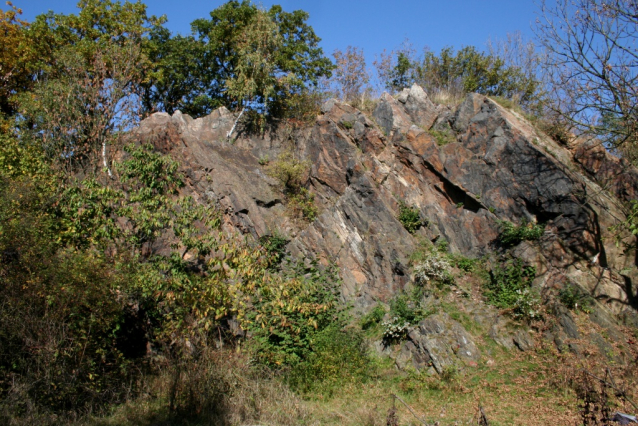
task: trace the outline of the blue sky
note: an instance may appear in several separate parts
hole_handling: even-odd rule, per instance
[[[407,37],[419,52],[425,45],[435,52],[446,46],[460,47],[470,45],[483,49],[488,39],[504,39],[508,33],[521,32],[526,39],[533,38],[532,26],[536,18],[537,6],[533,0],[354,0],[291,0],[269,1],[256,2],[266,8],[278,3],[287,11],[302,9],[310,14],[309,23],[322,40],[321,46],[329,57],[335,49],[344,49],[349,45],[363,48],[370,66],[375,56],[384,49],[392,50],[399,47]],[[145,0],[150,14],[166,15],[168,19],[167,26],[174,32],[190,34],[190,22],[198,18],[209,17],[209,12],[225,2],[218,0]],[[23,19],[30,21],[37,15],[52,10],[59,13],[77,13],[77,0],[13,0],[14,5],[24,10]]]

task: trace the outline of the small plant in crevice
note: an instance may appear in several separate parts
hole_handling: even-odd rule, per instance
[[[263,166],[265,166],[269,164],[270,162],[269,156],[268,155],[264,155],[266,156],[261,157],[258,159],[258,163]]]
[[[414,234],[420,227],[425,225],[425,222],[421,218],[420,210],[415,206],[411,206],[402,201],[399,201],[399,214],[397,218],[402,224],[409,233]]]
[[[505,246],[512,246],[524,241],[538,240],[543,236],[544,230],[544,225],[538,224],[534,222],[528,222],[524,219],[520,225],[515,225],[511,222],[503,220],[498,222],[500,229],[500,233],[498,239],[501,244]]]
[[[315,196],[305,188],[300,188],[299,191],[293,194],[289,195],[289,207],[297,214],[309,222],[314,221],[318,214],[318,209],[315,203]]]
[[[297,192],[302,186],[305,178],[309,170],[310,166],[309,162],[296,159],[291,151],[285,151],[278,156],[277,159],[269,163],[267,171],[267,174],[280,182],[283,187],[284,191],[293,192]]]
[[[469,258],[460,254],[451,253],[446,256],[453,267],[455,267],[466,273],[471,273],[477,270],[479,261],[478,259]]]
[[[508,261],[501,265],[494,267],[490,272],[490,279],[485,283],[483,292],[488,302],[498,308],[507,310],[511,313],[513,317],[525,320],[531,320],[540,316],[540,298],[536,291],[530,287],[536,275],[536,269],[532,266],[526,266],[520,258]]]
[[[456,138],[451,129],[449,128],[443,131],[432,129],[428,130],[429,134],[434,137],[438,146],[444,146],[450,143],[456,142]]]
[[[402,293],[395,296],[390,302],[390,311],[389,313],[391,318],[398,318],[397,322],[412,324],[416,324],[433,313],[433,311],[424,305],[424,289],[421,287],[414,287],[410,293]]]
[[[341,124],[345,129],[352,129],[354,126],[354,122],[348,121],[342,121]]]
[[[448,253],[449,249],[449,242],[443,238],[439,238],[434,244],[434,248],[440,253],[444,253],[442,254]]]
[[[314,220],[318,213],[314,196],[308,189],[303,186],[310,168],[310,163],[307,161],[298,161],[289,150],[279,155],[279,157],[268,165],[267,174],[279,181],[288,199],[288,205],[294,214],[310,222]]]

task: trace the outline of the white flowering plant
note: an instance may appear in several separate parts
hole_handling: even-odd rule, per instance
[[[384,331],[383,336],[384,341],[399,341],[403,339],[407,334],[408,327],[410,326],[410,323],[406,321],[402,321],[400,318],[395,316],[391,320],[383,322],[382,325]]]
[[[434,252],[426,257],[414,267],[415,278],[416,284],[425,285],[431,281],[436,281],[442,283],[452,283],[453,278],[450,272],[451,265],[446,257],[438,252]]]

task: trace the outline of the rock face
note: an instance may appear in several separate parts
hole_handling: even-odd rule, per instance
[[[235,117],[224,108],[196,121],[178,112],[171,116],[159,113],[145,119],[133,135],[139,140],[153,143],[160,151],[169,152],[182,163],[189,190],[201,202],[218,204],[223,211],[226,225],[256,238],[277,231],[291,238],[289,252],[337,264],[341,271],[343,297],[362,309],[388,300],[412,281],[409,259],[420,239],[446,239],[451,251],[475,258],[493,251],[499,231],[498,220],[538,222],[546,224],[544,235],[538,243],[522,243],[513,249],[517,256],[536,266],[539,275],[534,284],[540,289],[575,284],[599,300],[606,313],[636,310],[636,277],[625,273],[636,261],[616,246],[608,228],[625,219],[622,201],[635,198],[638,172],[600,148],[581,146],[571,150],[547,138],[517,114],[481,95],[471,94],[456,110],[433,104],[419,86],[402,91],[396,99],[384,93],[371,118],[347,104],[332,100],[327,102],[312,127],[260,137],[241,135],[232,142],[225,137]],[[287,149],[312,164],[306,185],[315,196],[320,215],[310,224],[289,217],[286,212],[286,199],[275,181],[266,174],[264,158],[274,159]],[[445,366],[441,356],[456,341],[457,357],[474,359],[480,355],[462,328],[446,319],[431,317],[410,332],[411,356],[415,365],[432,365],[437,371]],[[400,203],[417,207],[427,224],[411,235],[397,219]],[[449,131],[457,141],[439,146],[430,129]],[[508,340],[518,347],[530,346],[528,336],[515,336]],[[443,332],[436,331],[439,323],[449,324]],[[621,167],[630,171],[621,176],[617,175]]]
[[[441,374],[454,365],[456,358],[469,364],[478,362],[481,355],[475,344],[471,335],[457,322],[444,315],[435,314],[425,319],[411,329],[408,335],[408,339],[404,344],[400,353],[397,357],[396,362],[399,368],[406,369],[408,361],[412,360],[412,366],[418,370],[429,368],[433,369],[436,373]]]

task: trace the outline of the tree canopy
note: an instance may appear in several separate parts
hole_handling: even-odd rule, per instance
[[[273,104],[292,94],[317,84],[319,78],[330,75],[332,65],[318,45],[320,40],[306,22],[308,15],[304,11],[284,12],[280,6],[274,6],[268,11],[262,10],[248,1],[228,1],[210,13],[210,19],[197,19],[191,24],[192,35],[171,37],[170,32],[162,27],[155,27],[146,45],[146,52],[154,64],[152,73],[145,84],[144,105],[147,110],[164,110],[170,113],[177,110],[196,116],[207,114],[215,108],[224,105],[232,109],[240,109],[248,103],[265,111]]]
[[[392,55],[385,54],[377,64],[385,88],[395,92],[416,82],[430,93],[444,91],[453,95],[475,92],[487,95],[517,99],[523,105],[538,100],[540,82],[535,76],[525,72],[522,67],[508,63],[498,55],[480,52],[474,46],[466,46],[457,51],[451,47],[444,47],[438,55],[426,48],[421,58],[416,58],[410,49],[405,49],[396,53],[395,65],[391,65]]]

